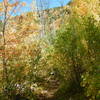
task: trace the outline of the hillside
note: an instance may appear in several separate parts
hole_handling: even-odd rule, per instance
[[[37,12],[32,12],[22,13],[21,15],[17,16],[10,15],[11,11],[18,12],[13,10],[19,5],[20,6],[19,2],[15,2],[13,5],[9,0],[4,0],[0,5],[0,13],[4,19],[0,22],[0,100],[99,100],[100,96],[100,82],[99,78],[100,74],[100,62],[99,64],[100,56],[100,45],[99,47],[100,39],[100,0],[73,0],[63,7],[60,7],[43,10],[42,11],[37,9]]]

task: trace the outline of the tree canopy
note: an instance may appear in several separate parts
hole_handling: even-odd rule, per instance
[[[64,6],[48,9],[40,10],[33,0],[32,6],[33,4],[32,10],[28,12],[24,12],[20,15],[14,16],[14,14],[19,12],[22,6],[27,5],[23,2],[20,2],[16,0],[13,0],[13,4],[10,0],[3,0],[0,4],[0,100],[99,100],[100,98],[100,45],[99,47],[100,39],[100,0],[73,0]]]

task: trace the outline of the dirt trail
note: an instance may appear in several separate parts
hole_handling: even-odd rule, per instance
[[[43,90],[42,93],[41,92],[38,96],[38,100],[54,100],[53,97],[54,99],[54,95],[57,90],[59,86],[59,84],[57,80],[50,80],[50,83],[48,85],[48,89],[47,90]]]

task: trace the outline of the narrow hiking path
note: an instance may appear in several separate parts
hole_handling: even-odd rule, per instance
[[[52,79],[51,81],[50,79],[48,83],[41,84],[46,88],[40,92],[41,93],[37,95],[38,100],[55,100],[53,99],[55,94],[58,89],[59,85],[59,81],[57,80]]]

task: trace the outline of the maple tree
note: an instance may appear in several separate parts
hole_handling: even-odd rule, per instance
[[[1,42],[0,46],[1,44],[1,48],[0,52],[1,54],[0,55],[2,60],[3,72],[2,80],[4,80],[2,84],[3,89],[5,96],[7,95],[8,100],[9,98],[8,88],[7,90],[9,83],[9,77],[8,79],[9,76],[8,71],[8,67],[7,62],[10,57],[12,54],[11,54],[13,47],[9,47],[8,43],[9,44],[11,45],[7,39],[8,39],[7,35],[9,34],[7,29],[8,27],[8,23],[10,19],[11,18],[13,13],[15,13],[17,9],[19,6],[19,2],[17,1],[11,1],[15,3],[13,3],[12,4],[10,0],[4,0],[0,3],[1,5],[0,9],[1,8],[0,14],[1,12],[2,18],[1,24],[2,22],[1,29],[1,34],[2,38]]]

